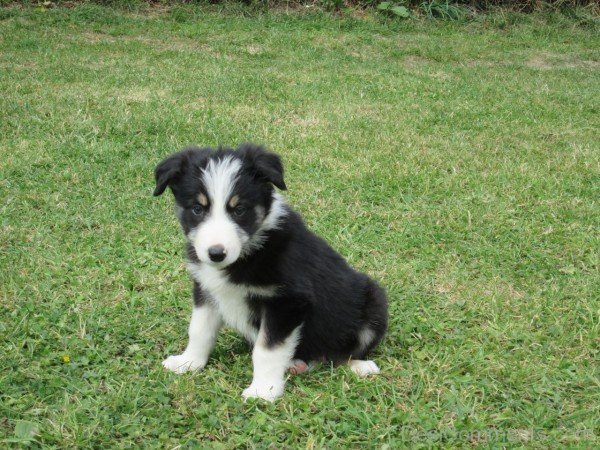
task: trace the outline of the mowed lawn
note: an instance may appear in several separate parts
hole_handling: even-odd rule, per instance
[[[313,12],[246,14],[197,8],[124,13],[89,5],[70,9],[0,9],[0,444],[88,448],[119,447],[382,448],[448,446],[594,447],[600,438],[599,324],[600,266],[600,34],[569,22],[546,23],[538,17],[494,18],[467,23],[412,21],[390,24],[369,14],[341,17]],[[154,167],[164,156],[188,144],[236,146],[241,141],[257,141],[282,154],[286,166],[287,198],[305,217],[307,223],[359,268],[384,284],[390,296],[390,333],[373,357],[383,370],[380,376],[360,381],[345,367],[323,367],[288,380],[285,396],[274,404],[242,400],[241,393],[251,380],[251,355],[243,339],[225,329],[204,372],[177,376],[162,369],[161,360],[185,348],[191,291],[184,264],[184,240],[174,216],[172,196],[152,198]]]

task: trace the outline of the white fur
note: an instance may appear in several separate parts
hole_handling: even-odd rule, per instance
[[[240,255],[244,243],[248,241],[248,237],[227,214],[227,203],[237,179],[241,165],[240,161],[231,157],[227,157],[216,162],[211,160],[203,171],[202,177],[210,202],[210,209],[208,217],[195,229],[190,232],[189,237],[195,248],[197,254],[201,261],[210,262],[208,255],[208,249],[215,245],[221,245],[225,248],[226,256],[224,260],[213,264],[218,267],[224,267],[236,261]]]
[[[375,337],[375,333],[371,328],[365,327],[359,332],[358,336],[359,346],[357,350],[357,354],[363,352],[373,341]]]
[[[273,198],[269,212],[258,231],[258,233],[268,230],[275,229],[279,228],[280,221],[287,213],[285,206],[285,201],[283,197],[280,193],[273,191]]]
[[[278,229],[282,218],[287,214],[286,204],[284,199],[278,192],[273,192],[272,202],[269,212],[263,220],[256,233],[253,234],[243,248],[240,256],[244,256],[260,248],[264,243],[266,239],[265,232],[269,230]]]
[[[293,330],[291,334],[279,345],[269,348],[266,344],[266,338],[264,326],[262,326],[252,354],[253,366],[253,379],[251,385],[243,391],[242,395],[245,399],[250,398],[261,398],[272,402],[283,394],[285,382],[285,372],[292,363],[292,359],[300,337],[300,326]]]
[[[172,355],[163,361],[163,366],[168,369],[176,373],[181,373],[191,370],[200,370],[204,368],[208,360],[210,353],[214,347],[217,335],[222,323],[220,314],[214,306],[210,304],[205,304],[199,307],[194,307],[189,327],[189,339],[187,347],[183,353],[179,355]]]
[[[211,265],[200,263],[196,263],[188,262],[188,269],[193,278],[200,284],[214,302],[219,312],[223,319],[228,325],[236,330],[251,342],[255,342],[257,337],[257,332],[252,326],[250,320],[250,311],[245,300],[249,296],[273,297],[276,292],[276,286],[263,287],[240,285],[230,283],[226,274],[221,270]]]
[[[356,374],[361,377],[366,377],[370,375],[380,373],[380,370],[374,361],[368,360],[351,360],[349,363],[351,370]]]

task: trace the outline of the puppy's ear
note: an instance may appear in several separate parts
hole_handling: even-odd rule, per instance
[[[170,185],[179,178],[183,171],[184,167],[187,163],[188,156],[187,151],[183,151],[174,154],[159,163],[155,170],[155,174],[156,186],[153,195],[158,196],[162,194],[166,189]]]
[[[153,195],[158,196],[162,194],[169,185],[175,194],[175,183],[189,170],[193,170],[200,172],[206,165],[210,156],[214,151],[210,148],[203,148],[192,146],[170,156],[164,160],[156,167],[155,172],[156,186]]]
[[[262,178],[271,183],[278,188],[282,190],[287,190],[284,180],[284,172],[280,157],[277,154],[266,151],[263,146],[247,143],[239,145],[238,150],[244,160],[255,172],[258,177]]]

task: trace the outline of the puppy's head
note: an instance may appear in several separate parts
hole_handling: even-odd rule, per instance
[[[243,144],[237,150],[225,149],[216,150],[192,147],[172,155],[160,163],[155,170],[156,184],[154,196],[161,195],[168,186],[172,190],[177,206],[177,214],[186,235],[200,261],[221,268],[230,265],[249,252],[260,243],[263,232],[277,226],[277,221],[284,212],[282,201],[274,192],[273,186],[286,190],[281,161],[276,154],[265,151],[262,147],[251,144]]]

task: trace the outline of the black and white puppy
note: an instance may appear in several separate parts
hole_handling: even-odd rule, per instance
[[[253,381],[242,393],[244,398],[257,397],[272,401],[283,394],[286,370],[303,372],[309,362],[328,361],[347,363],[359,377],[379,373],[377,365],[365,357],[381,340],[387,328],[387,298],[381,287],[367,276],[354,270],[323,240],[307,229],[300,216],[288,206],[273,186],[285,191],[282,165],[279,156],[253,144],[243,144],[236,150],[192,147],[172,155],[157,166],[155,196],[160,195],[170,186],[176,201],[176,211],[187,240],[188,268],[194,283],[193,296],[194,304],[189,330],[189,342],[183,354],[168,357],[163,363],[164,367],[177,373],[202,369],[206,364],[223,322],[241,333],[253,346]]]

